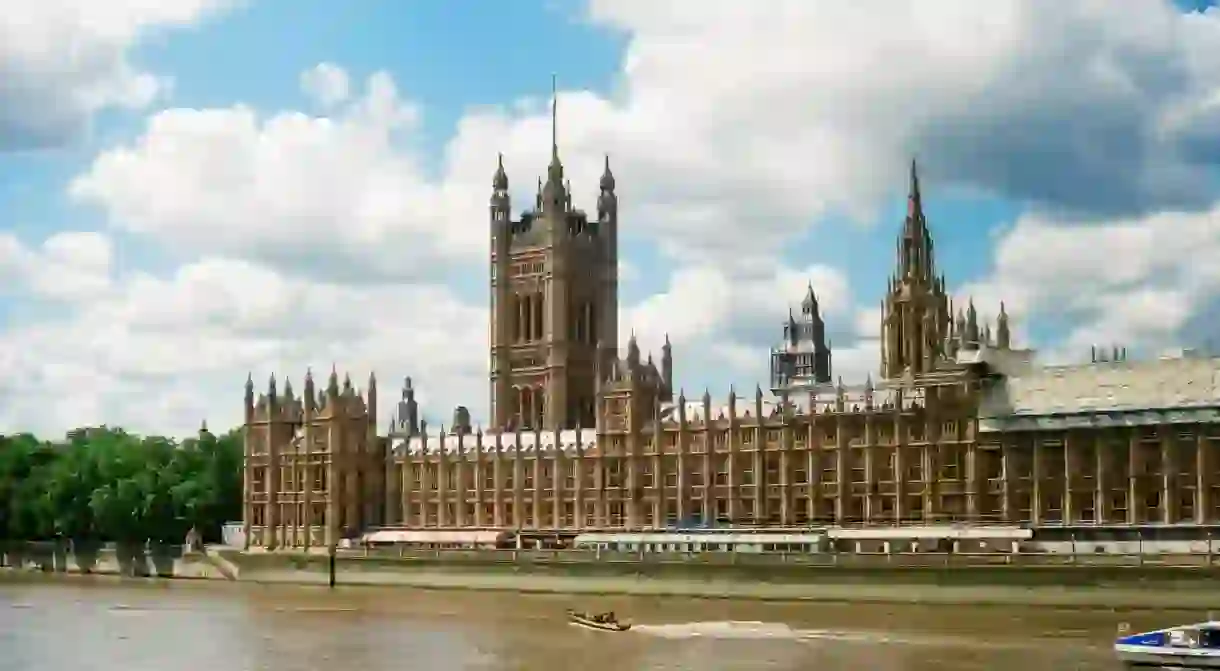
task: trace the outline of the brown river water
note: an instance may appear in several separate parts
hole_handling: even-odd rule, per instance
[[[1143,628],[1201,620],[1206,614],[1187,612],[1121,612],[1039,608],[793,604],[663,598],[591,598],[359,587],[334,589],[208,582],[120,581],[103,578],[28,579],[0,576],[0,671],[286,671],[529,670],[533,671],[722,670],[978,671],[1117,670],[1110,647],[1119,621]],[[567,608],[615,611],[636,625],[626,633],[592,632],[565,623]]]

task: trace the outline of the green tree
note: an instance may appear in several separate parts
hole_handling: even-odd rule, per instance
[[[181,543],[189,529],[196,528],[209,542],[220,539],[222,525],[241,516],[241,431],[236,430],[217,436],[206,432],[180,443],[160,436],[141,437],[116,428],[104,427],[70,432],[67,440],[51,443],[27,434],[0,436],[0,539],[21,540],[71,539],[77,541],[103,541]]]

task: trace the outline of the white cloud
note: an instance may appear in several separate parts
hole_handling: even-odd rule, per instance
[[[1220,204],[1202,213],[1168,212],[1112,222],[1102,226],[1035,215],[1025,216],[997,242],[995,267],[991,276],[963,288],[961,295],[975,295],[977,305],[996,305],[1003,298],[1012,313],[1029,320],[1060,319],[1076,325],[1063,342],[1063,354],[1087,352],[1089,345],[1130,345],[1154,350],[1180,343],[1185,338],[1212,335],[1181,332],[1191,317],[1215,301],[1220,290],[1220,273],[1213,259],[1220,258]]]
[[[331,108],[338,104],[346,101],[350,95],[350,82],[347,72],[333,63],[322,63],[301,74],[300,84],[303,91],[317,104],[324,108]]]
[[[656,245],[673,270],[665,290],[625,309],[621,324],[654,350],[666,331],[674,338],[680,376],[697,384],[711,372],[751,381],[765,375],[766,351],[789,302],[799,300],[810,277],[819,287],[831,324],[848,338],[835,349],[836,372],[853,379],[876,367],[874,287],[848,288],[840,258],[774,259],[829,212],[871,215],[903,186],[908,157],[918,153],[931,181],[941,186],[1015,199],[1039,207],[997,242],[995,276],[969,287],[985,313],[1003,297],[1016,318],[1063,315],[1082,325],[1067,342],[1092,340],[1091,329],[1150,342],[1169,341],[1215,293],[1214,269],[1197,262],[1212,240],[1210,168],[1220,137],[1216,98],[1220,85],[1220,15],[1180,15],[1167,0],[1132,0],[1116,11],[1113,2],[1037,0],[885,2],[592,0],[590,19],[626,32],[622,80],[611,97],[580,90],[560,92],[559,140],[578,205],[591,206],[605,151],[618,174],[623,229]],[[306,362],[416,372],[439,414],[461,401],[479,413],[484,397],[486,313],[432,286],[455,275],[485,277],[487,194],[497,152],[503,152],[518,210],[529,204],[549,150],[549,109],[538,99],[467,111],[437,166],[417,151],[420,110],[382,73],[341,97],[348,76],[333,66],[319,66],[300,81],[326,116],[289,111],[267,116],[239,104],[223,109],[169,109],[154,114],[139,138],[101,154],[73,184],[73,196],[100,207],[116,227],[193,254],[170,280],[133,274],[113,280],[113,293],[59,328],[35,326],[9,336],[6,346],[42,353],[40,374],[71,424],[92,408],[156,428],[208,411],[224,415],[246,368],[301,367]],[[51,355],[67,338],[101,367]],[[174,369],[174,350],[203,353]],[[160,399],[145,405],[124,403],[125,394]],[[1133,305],[1147,309],[1105,313],[1103,308]],[[64,387],[84,371],[91,381]]]
[[[169,82],[141,69],[129,60],[130,50],[146,35],[156,29],[193,24],[234,4],[237,0],[108,0],[102,3],[89,0],[40,0],[5,3],[0,15],[0,150],[35,148],[58,145],[79,132],[96,110],[113,107],[138,108],[148,105]]]
[[[105,294],[111,286],[112,258],[113,252],[110,240],[103,235],[92,232],[64,232],[53,235],[36,248],[30,248],[12,235],[0,233],[0,278],[16,284],[40,298],[76,303],[86,301]]]
[[[240,421],[242,382],[247,371],[256,372],[261,389],[272,371],[291,380],[299,393],[306,367],[324,377],[334,365],[353,374],[353,382],[363,389],[372,369],[384,376],[379,384],[383,413],[391,408],[402,382],[397,376],[410,374],[440,383],[422,388],[422,400],[436,413],[487,395],[485,361],[475,353],[486,351],[486,308],[461,303],[445,287],[413,284],[342,285],[289,276],[243,260],[208,258],[184,265],[168,279],[137,273],[119,278],[104,295],[94,294],[68,318],[13,328],[0,335],[0,361],[7,369],[0,387],[0,428],[59,431],[71,426],[101,422],[181,433],[194,430],[205,417],[220,427]]]

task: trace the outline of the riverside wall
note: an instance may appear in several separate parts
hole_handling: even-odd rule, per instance
[[[0,569],[12,572],[32,573],[115,576],[138,578],[170,578],[236,580],[236,570],[213,551],[205,550],[190,550],[184,546],[174,545],[155,546],[103,544],[88,546],[48,543],[0,543]]]
[[[1191,608],[1220,610],[1220,600],[1210,588],[1220,576],[1220,566],[1203,565],[1195,556],[1161,557],[1156,562],[1108,557],[1101,561],[1066,563],[1030,558],[1002,563],[998,557],[940,556],[925,554],[910,556],[838,556],[712,553],[700,555],[600,555],[568,551],[427,551],[389,555],[344,552],[335,558],[335,584],[342,586],[395,586],[432,589],[490,590],[579,595],[626,595],[825,602],[888,603],[930,603],[972,605],[1034,605],[1099,608]],[[244,553],[234,551],[220,553],[237,568],[240,581],[326,585],[329,581],[329,558],[323,554]]]
[[[1214,590],[1220,567],[1194,555],[1143,557],[1013,557],[945,555],[801,555],[712,553],[700,555],[600,555],[571,551],[426,551],[378,554],[342,550],[335,558],[335,584],[340,587],[381,586],[427,589],[452,589],[581,595],[625,595],[852,603],[907,603],[1121,609],[1179,609],[1220,610],[1220,598]],[[214,546],[197,553],[165,548],[140,553],[108,547],[79,557],[71,553],[24,555],[18,568],[31,572],[228,580],[257,583],[329,585],[331,559],[325,554],[245,552]]]

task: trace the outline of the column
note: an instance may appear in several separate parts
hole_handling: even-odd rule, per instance
[[[546,494],[542,479],[542,463],[544,456],[542,452],[542,436],[535,430],[535,445],[530,466],[532,470],[533,490],[531,494],[531,518],[535,529],[545,528],[541,505]]]
[[[751,465],[754,475],[753,500],[754,516],[754,523],[764,522],[769,519],[768,499],[765,495],[767,483],[767,466],[765,458],[765,451],[767,443],[764,422],[759,410],[754,435],[753,453],[751,455]]]
[[[727,461],[727,511],[729,518],[735,522],[739,519],[741,513],[740,509],[739,490],[741,483],[741,475],[738,461],[740,449],[740,432],[735,413],[735,404],[730,401],[729,428],[726,438],[728,450]]]
[[[595,514],[594,526],[600,529],[608,528],[607,492],[606,483],[606,460],[605,453],[610,439],[599,434],[597,440],[600,448],[597,455],[592,458],[594,467],[593,476],[594,480],[593,484],[595,500],[594,508]]]
[[[255,504],[253,503],[255,494],[252,490],[253,482],[252,474],[255,467],[252,457],[252,426],[248,423],[244,428],[243,445],[243,486],[242,490],[243,502],[243,549],[248,551],[251,545],[252,525]]]
[[[1140,451],[1141,447],[1139,429],[1130,429],[1128,439],[1128,487],[1127,524],[1136,525],[1144,521],[1144,510],[1143,489],[1140,485],[1143,460]]]
[[[562,442],[562,437],[557,429],[554,438],[554,450],[551,455],[551,497],[552,517],[551,524],[552,528],[558,529],[566,527],[564,516],[567,501],[565,493],[567,470],[567,463]]]
[[[807,472],[806,496],[807,516],[811,522],[815,523],[819,522],[824,513],[822,508],[821,491],[822,474],[821,469],[821,438],[812,415],[805,428],[806,432],[806,447],[803,456],[805,460]]]
[[[399,505],[403,506],[398,517],[404,527],[411,527],[411,499],[415,494],[411,487],[415,482],[415,458],[404,446],[403,453],[403,466],[398,474],[402,481]]]
[[[785,409],[781,416],[783,422],[780,435],[781,440],[779,461],[780,515],[780,525],[786,528],[792,526],[793,520],[792,465],[791,461],[793,445],[792,427],[792,420]]]
[[[1211,505],[1211,491],[1212,479],[1211,474],[1212,460],[1208,458],[1208,427],[1204,425],[1195,425],[1196,447],[1195,451],[1196,469],[1195,510],[1195,524],[1207,524],[1212,522]]]
[[[877,491],[875,467],[876,433],[871,413],[866,415],[864,419],[865,424],[864,441],[863,439],[865,492],[863,511],[864,521],[872,524],[876,519],[877,505],[875,492]]]
[[[1042,484],[1043,472],[1043,450],[1040,434],[1035,433],[1030,435],[1031,445],[1031,464],[1030,509],[1031,523],[1036,526],[1042,524],[1043,500]]]
[[[487,467],[483,443],[484,434],[480,428],[475,435],[475,445],[473,474],[474,502],[474,526],[481,528],[489,526],[489,521],[486,517],[485,482],[487,471]]]
[[[684,404],[680,410],[679,424],[675,438],[675,463],[677,477],[675,495],[675,504],[677,517],[683,524],[690,516],[691,512],[689,508],[690,498],[688,469],[689,431],[685,418],[685,409]]]
[[[1075,468],[1078,460],[1076,452],[1077,444],[1072,431],[1065,431],[1063,437],[1063,457],[1062,512],[1064,524],[1074,524],[1077,520],[1077,513],[1074,498],[1074,489],[1073,485]]]
[[[520,433],[518,430],[512,450],[512,461],[511,465],[513,476],[512,500],[513,504],[511,526],[516,529],[523,528],[524,508],[524,464],[521,453]]]
[[[986,491],[988,486],[986,482],[981,482],[979,464],[979,454],[977,444],[972,440],[964,445],[965,455],[966,503],[966,513],[969,520],[976,522],[980,520],[980,504],[981,493]],[[962,450],[960,441],[955,449]],[[972,421],[967,418],[961,421]],[[964,429],[960,426],[959,431]]]
[[[493,512],[492,525],[497,528],[502,528],[508,525],[504,508],[505,488],[504,483],[505,475],[504,471],[505,465],[505,456],[503,452],[502,431],[497,431],[495,436],[494,453],[494,460],[492,464],[493,480],[492,502]]]
[[[701,459],[701,464],[703,479],[703,496],[701,504],[701,516],[705,524],[713,521],[716,515],[715,501],[717,500],[718,490],[715,485],[715,474],[712,460],[714,445],[712,417],[706,415],[703,419],[704,424],[703,433],[703,453]]]
[[[1159,478],[1161,487],[1160,508],[1160,515],[1162,524],[1171,524],[1177,522],[1179,517],[1179,492],[1178,463],[1176,445],[1176,437],[1171,426],[1167,425],[1160,425],[1157,430],[1161,452],[1162,471]]]
[[[276,411],[274,399],[268,401],[266,431],[263,436],[265,446],[263,452],[268,455],[266,484],[267,492],[267,509],[263,534],[264,544],[269,551],[278,548],[281,513],[280,494],[282,476],[276,440]]]
[[[332,416],[324,423],[327,434],[327,444],[325,458],[327,497],[325,519],[324,542],[328,550],[334,548],[338,542],[340,497],[343,493],[343,484],[340,477],[341,472],[336,462],[338,455],[343,454],[343,438],[341,428],[334,417],[336,401],[332,393],[328,403],[328,413]]]
[[[851,488],[849,462],[849,444],[844,425],[841,421],[841,415],[837,412],[829,419],[833,422],[835,432],[836,472],[837,490],[835,500],[835,520],[837,524],[843,524],[850,512],[849,498],[851,494]]]
[[[653,526],[660,527],[664,526],[665,516],[666,494],[667,490],[666,481],[665,461],[662,456],[664,449],[664,438],[659,422],[653,428],[652,444],[653,452],[650,458],[653,474],[653,486],[651,490],[651,515]]]
[[[895,498],[894,517],[896,522],[904,521],[907,515],[906,466],[908,442],[907,426],[902,420],[900,407],[894,406],[892,413],[892,423],[894,439],[894,484]]]
[[[425,451],[420,454],[419,469],[419,493],[417,511],[419,528],[428,528],[428,509],[431,504],[433,495],[434,481],[430,456]]]
[[[1109,490],[1111,486],[1108,466],[1110,459],[1106,451],[1109,447],[1110,428],[1092,433],[1094,450],[1095,490],[1094,496],[1095,522],[1099,524],[1106,524],[1111,522],[1110,518],[1112,513],[1110,502]]]
[[[452,524],[448,514],[448,508],[449,498],[451,494],[449,486],[450,463],[446,453],[445,438],[444,434],[439,434],[437,442],[437,479],[436,488],[437,514],[437,528],[446,528]]]
[[[574,509],[574,526],[579,529],[584,529],[597,526],[595,519],[587,519],[585,510],[584,493],[585,486],[584,479],[585,471],[584,448],[582,430],[578,429],[577,432],[575,457],[572,465],[574,477],[573,505]]]
[[[1000,434],[1001,481],[1001,511],[1003,522],[1007,524],[1014,524],[1023,520],[1017,520],[1017,513],[1014,509],[1013,502],[1013,493],[1014,479],[1013,475],[1015,446],[1012,439],[1009,435]]]

